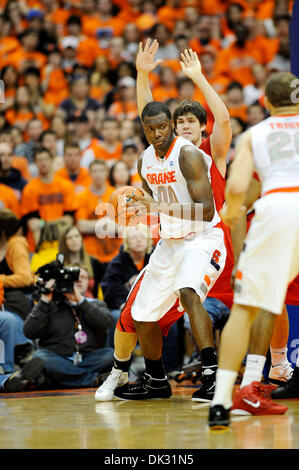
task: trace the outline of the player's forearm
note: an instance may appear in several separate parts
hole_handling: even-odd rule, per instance
[[[225,195],[225,200],[227,204],[228,208],[228,212],[230,217],[239,217],[241,209],[244,204],[245,199],[246,195],[246,192],[239,192],[232,188],[230,190],[229,186],[226,190]]]
[[[140,72],[138,71],[136,83],[137,93],[137,99],[138,113],[140,117],[145,106],[149,103],[153,101],[153,98],[152,93],[150,87],[149,77],[149,73],[145,72]]]
[[[228,110],[223,101],[213,88],[209,83],[202,73],[200,73],[193,79],[194,83],[198,86],[203,94],[217,124],[221,125],[230,122],[230,116]]]
[[[241,215],[239,219],[234,228],[231,228],[231,237],[234,255],[234,264],[236,265],[238,262],[239,257],[244,245],[244,241],[246,236],[247,230],[247,217],[245,213]]]

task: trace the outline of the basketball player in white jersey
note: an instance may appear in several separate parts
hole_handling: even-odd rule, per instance
[[[146,206],[148,212],[159,212],[160,222],[160,240],[146,268],[133,287],[127,301],[130,302],[130,296],[136,295],[131,310],[139,342],[145,361],[146,368],[144,384],[140,385],[128,384],[115,390],[114,396],[125,399],[168,398],[171,394],[171,389],[165,374],[162,357],[162,336],[158,321],[162,319],[177,301],[178,297],[183,308],[188,313],[193,331],[204,348],[208,329],[212,335],[211,323],[209,317],[205,319],[199,313],[200,305],[224,268],[226,253],[223,232],[217,225],[221,221],[215,206],[208,173],[212,163],[211,157],[201,151],[186,139],[174,135],[172,117],[169,109],[164,103],[152,102],[145,106],[141,117],[146,138],[150,145],[141,156],[138,168],[143,184],[144,196],[131,195],[136,201]],[[204,331],[203,322],[207,324]]]
[[[270,76],[265,89],[265,103],[269,108],[271,116],[246,132],[240,139],[226,188],[226,204],[220,214],[226,225],[233,226],[241,213],[244,199],[255,169],[262,184],[261,197],[254,205],[255,213],[240,257],[236,274],[234,304],[228,321],[221,336],[215,395],[212,401],[209,412],[209,426],[214,429],[230,426],[229,411],[232,405],[232,392],[240,365],[247,351],[253,322],[260,308],[275,315],[281,313],[288,285],[298,274],[299,270],[299,133],[299,104],[294,102],[294,87],[296,76],[282,72]],[[270,401],[262,385],[258,381],[239,389],[234,400],[234,409],[238,402],[249,405],[249,412],[254,409],[256,414],[284,414],[288,408]],[[299,380],[299,368],[295,367],[293,379]],[[262,371],[264,362],[259,365]]]

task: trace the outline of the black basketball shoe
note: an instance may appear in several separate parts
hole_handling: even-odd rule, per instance
[[[201,378],[201,384],[197,390],[193,393],[192,397],[192,401],[204,402],[208,402],[212,401],[214,394],[215,390],[216,378],[217,365],[215,366],[203,367],[202,371],[203,370]]]
[[[124,400],[138,400],[157,399],[161,399],[170,398],[172,394],[171,387],[166,377],[161,379],[152,378],[149,374],[145,373],[140,382],[136,383],[128,383],[123,386],[119,387],[114,390],[114,397]]]
[[[274,399],[282,399],[299,398],[299,368],[296,366],[293,372],[291,379],[271,392],[271,397]]]
[[[209,411],[209,415],[208,422],[211,429],[216,430],[220,430],[227,429],[230,423],[229,412],[230,411],[226,409],[221,405],[215,405],[210,407]]]

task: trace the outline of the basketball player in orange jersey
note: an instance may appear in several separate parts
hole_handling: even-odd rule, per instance
[[[237,146],[236,156],[232,165],[226,189],[226,204],[220,213],[226,225],[233,226],[240,213],[254,170],[256,171],[262,184],[261,197],[254,205],[255,212],[238,264],[235,285],[234,302],[229,319],[221,335],[219,358],[219,368],[217,372],[216,388],[209,412],[209,426],[215,429],[229,426],[230,422],[229,411],[232,405],[232,391],[241,362],[247,351],[253,323],[261,308],[268,314],[276,315],[281,313],[289,283],[299,274],[299,187],[299,152],[298,147],[299,107],[293,99],[293,85],[296,81],[296,77],[290,73],[281,73],[271,75],[265,86],[265,103],[269,108],[271,116],[244,133]],[[233,409],[242,408],[244,413],[257,414],[285,414],[287,407],[272,402],[260,382],[255,382],[239,389],[234,399]],[[293,385],[299,384],[299,359],[292,376]],[[260,368],[264,365],[260,360]]]

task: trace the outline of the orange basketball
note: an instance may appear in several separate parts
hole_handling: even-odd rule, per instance
[[[126,195],[130,194],[134,194],[142,196],[143,192],[138,188],[131,186],[125,186],[117,189],[112,193],[109,200],[109,204],[111,205],[109,212],[109,216],[119,225],[126,226],[129,224],[131,218],[137,214],[138,210],[129,208],[128,205],[131,202],[135,202]],[[134,223],[135,226],[135,220]]]

